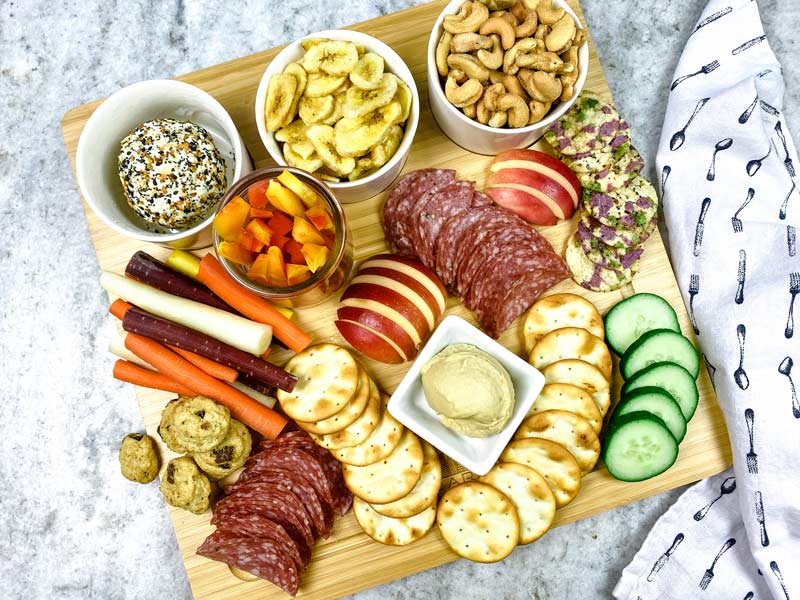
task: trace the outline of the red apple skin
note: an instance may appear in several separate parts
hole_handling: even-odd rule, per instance
[[[555,225],[557,221],[556,217],[548,207],[538,200],[525,192],[515,189],[498,187],[485,189],[485,193],[491,197],[494,202],[503,207],[517,214],[529,222],[538,225]]]
[[[341,301],[356,298],[371,300],[395,310],[406,318],[416,330],[423,341],[430,335],[430,331],[427,320],[418,308],[411,301],[401,294],[387,288],[373,284],[363,283],[351,284],[342,296]]]
[[[447,293],[443,284],[436,274],[426,267],[419,261],[408,257],[396,254],[386,253],[372,256],[360,266],[366,268],[373,266],[368,263],[378,260],[394,261],[415,269],[430,280],[440,291],[441,297],[436,299],[440,307],[440,312],[443,313],[446,307]]]
[[[335,324],[340,333],[344,338],[352,347],[366,356],[380,362],[392,364],[399,364],[405,362],[404,360],[390,344],[370,330],[359,323],[342,320],[336,320]]]
[[[502,163],[509,161],[522,161],[536,163],[546,168],[544,170],[532,164],[529,168],[542,171],[547,175],[546,169],[551,169],[562,176],[573,192],[569,195],[573,198],[573,205],[576,209],[581,199],[582,188],[579,181],[574,173],[562,162],[558,159],[546,153],[534,150],[526,149],[504,151],[496,156],[490,168],[490,172],[496,172],[505,168]],[[512,168],[526,168],[521,165],[514,164]]]
[[[393,341],[401,350],[407,359],[410,359],[417,355],[418,349],[414,342],[405,330],[392,320],[374,311],[362,308],[346,306],[343,306],[338,309],[337,314],[338,319],[356,322],[382,334]]]
[[[393,280],[407,287],[421,297],[434,315],[434,319],[438,320],[441,316],[439,305],[436,299],[425,286],[418,281],[403,273],[389,268],[364,266],[357,272],[356,276],[367,275],[372,275],[385,277]]]
[[[506,183],[512,183],[526,186],[535,189],[549,197],[554,203],[561,214],[555,210],[553,211],[557,219],[569,219],[573,213],[575,208],[569,191],[554,179],[537,171],[521,168],[510,168],[491,173],[487,180],[486,186],[501,186]]]

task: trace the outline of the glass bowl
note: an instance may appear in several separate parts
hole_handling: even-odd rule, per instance
[[[334,238],[332,247],[327,260],[323,266],[307,280],[292,286],[280,287],[271,287],[255,281],[248,276],[245,267],[220,256],[219,245],[222,240],[215,229],[213,233],[214,251],[226,271],[241,285],[256,294],[280,305],[294,308],[310,306],[321,303],[345,284],[353,267],[353,250],[352,239],[342,207],[327,185],[301,169],[286,166],[263,168],[250,173],[234,183],[225,194],[217,211],[221,211],[233,198],[238,196],[246,198],[248,189],[255,184],[264,180],[274,179],[284,171],[288,171],[310,187],[327,203],[334,225]]]

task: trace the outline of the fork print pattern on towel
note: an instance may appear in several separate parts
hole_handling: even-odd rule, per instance
[[[729,473],[709,489],[695,493],[697,503],[681,512],[673,507],[651,533],[661,541],[640,551],[643,564],[631,563],[614,595],[619,598],[679,597],[656,585],[661,576],[671,585],[682,574],[693,581],[694,590],[685,597],[726,597],[716,585],[723,576],[732,599],[754,591],[756,596],[800,600],[800,569],[788,568],[800,557],[795,504],[800,493],[800,419],[795,419],[790,375],[792,356],[800,361],[800,343],[794,331],[794,303],[800,291],[800,258],[796,251],[796,230],[800,223],[800,186],[796,178],[797,153],[783,113],[784,84],[780,67],[761,26],[757,3],[751,0],[711,0],[688,40],[674,75],[656,163],[663,176],[662,203],[668,228],[674,269],[687,306],[691,307],[693,329],[708,364],[715,365],[715,388],[726,419],[731,442],[736,485],[733,491]],[[685,539],[659,568],[659,576],[647,583],[649,571],[679,532]],[[728,539],[739,542],[709,567]],[[752,577],[744,566],[748,558],[765,575]],[[726,494],[720,494],[722,482],[727,480]]]

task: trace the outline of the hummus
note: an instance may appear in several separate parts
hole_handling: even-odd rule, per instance
[[[439,415],[443,424],[452,429],[471,437],[486,437],[500,432],[511,417],[515,404],[515,390],[509,374],[497,360],[472,344],[452,344],[425,363],[420,371],[423,389],[429,406]]]

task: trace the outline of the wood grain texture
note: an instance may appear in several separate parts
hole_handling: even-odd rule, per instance
[[[426,537],[404,549],[379,545],[361,532],[352,514],[337,520],[331,537],[318,543],[310,568],[303,576],[299,597],[325,599],[346,595],[458,559],[434,528]],[[556,513],[557,526],[683,485],[724,470],[732,461],[726,426],[704,368],[698,381],[701,399],[675,465],[659,477],[640,483],[622,483],[610,477],[602,465],[584,478],[581,492],[571,504]],[[457,169],[460,178],[474,180],[481,186],[491,158],[470,154],[449,141],[440,131],[428,109],[425,54],[430,28],[446,2],[442,0],[352,26],[389,44],[408,63],[417,83],[421,104],[419,127],[404,171],[433,166]],[[256,89],[264,69],[280,47],[178,77],[211,93],[231,114],[257,167],[273,165],[259,139],[253,114]],[[225,565],[196,556],[195,549],[212,530],[208,514],[197,516],[176,508],[169,509],[195,598],[204,599],[286,598],[285,594],[267,582],[244,583],[232,576]],[[683,332],[694,340],[691,326],[661,239],[656,232],[647,243],[640,271],[633,284],[618,292],[604,294],[587,292],[570,281],[562,283],[551,292],[570,291],[584,295],[604,313],[622,298],[637,292],[654,292],[664,297],[676,307]],[[101,269],[121,272],[130,256],[139,248],[163,258],[168,252],[160,246],[140,243],[117,234],[97,219],[84,202],[90,232]],[[386,249],[379,217],[386,193],[369,200],[345,206],[359,260]],[[335,297],[320,306],[298,311],[297,321],[319,341],[343,342],[333,325],[337,303]],[[101,100],[69,110],[62,122],[63,137],[74,171],[77,140],[85,123]],[[156,431],[162,408],[173,395],[137,387],[136,394],[148,432],[159,441]],[[391,393],[407,370],[408,365],[385,365],[363,358],[364,367],[383,389]],[[585,86],[610,99],[610,92],[590,39],[590,69]],[[558,252],[562,251],[576,219],[541,230]],[[499,341],[516,353],[522,353],[522,338],[519,322],[503,334]],[[447,314],[456,314],[476,323],[456,298],[449,299]],[[462,471],[449,475],[449,486],[472,475]],[[576,0],[568,1],[583,21],[583,15]],[[621,383],[615,367],[615,398]],[[162,445],[164,458],[172,454]]]

